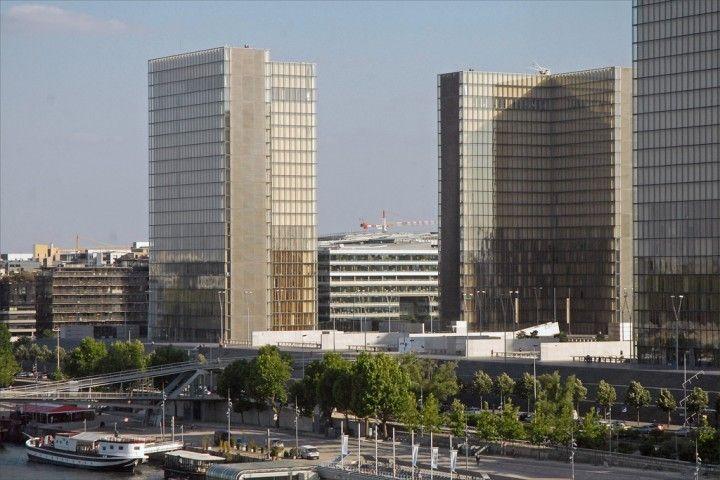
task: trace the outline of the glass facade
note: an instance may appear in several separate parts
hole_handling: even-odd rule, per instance
[[[306,63],[290,63],[272,62],[271,67],[271,192],[272,214],[271,251],[272,267],[272,325],[278,329],[306,329],[315,327],[317,306],[316,166],[316,126],[315,65]]]
[[[212,342],[220,340],[247,340],[253,329],[313,328],[317,314],[316,286],[315,193],[315,70],[312,64],[270,62],[267,51],[225,47],[150,60],[149,66],[150,305],[149,310],[150,337],[154,340]]]
[[[720,2],[713,0],[678,1],[635,1],[633,8],[634,107],[635,147],[634,157],[635,223],[635,331],[639,361],[676,365],[686,356],[688,365],[720,365]],[[675,318],[672,296],[676,296],[675,307],[679,307],[678,323]]]
[[[459,319],[468,321],[472,329],[493,330],[511,329],[513,318],[523,328],[534,324],[565,319],[565,297],[571,298],[570,332],[576,334],[608,333],[610,323],[619,321],[621,289],[631,287],[632,251],[630,135],[630,69],[609,68],[572,73],[523,75],[466,71],[438,76],[440,257],[441,317],[447,321]],[[517,309],[512,306],[510,295],[517,296]]]
[[[152,339],[176,341],[183,339],[195,339],[200,342],[219,341],[221,305],[219,294],[225,290],[227,236],[226,189],[229,160],[228,122],[229,118],[228,53],[224,47],[154,60],[149,61],[149,195],[150,273],[149,335]]]

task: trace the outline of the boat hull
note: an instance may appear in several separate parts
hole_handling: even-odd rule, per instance
[[[67,452],[60,452],[53,449],[32,446],[26,443],[26,450],[29,460],[38,462],[51,464],[74,468],[78,468],[99,471],[133,471],[140,460],[134,459],[85,455],[78,454]]]

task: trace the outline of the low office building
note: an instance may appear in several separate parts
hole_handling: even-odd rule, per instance
[[[143,338],[147,336],[148,274],[147,258],[143,260],[139,259],[127,266],[99,266],[69,265],[42,269],[38,276],[37,289],[37,308],[38,330],[60,328],[61,338],[81,338],[89,335],[98,338]]]
[[[319,245],[319,318],[321,327],[349,331],[421,331],[425,328],[429,330],[438,317],[438,254],[436,234],[353,234],[321,238]]]
[[[0,280],[0,324],[6,324],[13,339],[22,336],[34,336],[36,331],[35,293],[36,275],[31,272],[18,272],[3,276]]]

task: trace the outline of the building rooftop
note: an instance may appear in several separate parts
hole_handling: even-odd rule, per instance
[[[437,249],[438,238],[437,233],[384,233],[354,233],[327,235],[319,238],[319,248],[339,249],[343,248],[360,249],[395,249],[399,250],[412,249],[428,250],[433,249]]]

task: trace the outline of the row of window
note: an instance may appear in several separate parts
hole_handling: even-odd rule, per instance
[[[688,145],[699,145],[711,143],[720,143],[720,128],[716,125],[708,125],[706,126],[678,128],[666,130],[662,130],[639,132],[635,134],[635,148],[641,150],[647,148],[657,148],[672,147]]]
[[[710,160],[720,158],[720,145],[716,144],[702,144],[663,148],[647,148],[635,151],[635,165],[639,168],[645,167],[660,166],[683,164],[692,169],[691,165],[698,163],[704,163]]]
[[[643,91],[639,90],[635,90],[636,96],[633,97],[634,107],[634,114],[640,115],[652,112],[659,112],[701,108],[708,106],[714,106],[720,104],[720,91],[716,87],[707,89],[677,92],[671,93],[658,93],[651,95],[645,95]]]
[[[645,185],[635,185],[633,192],[634,202],[639,203],[689,201],[698,201],[710,198],[715,199],[720,198],[720,182],[704,181],[700,182],[692,182],[669,184]]]
[[[716,237],[720,238],[720,218],[716,218],[714,222],[707,219],[695,220],[672,220],[661,222],[656,220],[635,222],[635,234],[637,238],[647,239],[658,238],[676,238],[699,237]],[[720,216],[720,211],[717,215]]]
[[[633,59],[644,59],[662,57],[673,55],[681,55],[720,49],[720,36],[715,32],[707,32],[688,36],[664,38],[648,41],[643,41],[643,39],[635,39],[633,45]]]
[[[636,257],[641,257],[659,255],[663,254],[681,257],[696,256],[720,256],[720,238],[675,238],[653,239],[636,239],[634,245]],[[710,268],[716,271],[706,272],[720,274],[720,266],[716,261],[715,264],[705,264]],[[648,272],[655,271],[651,268],[648,268]],[[641,269],[637,273],[645,273]]]
[[[151,123],[149,128],[150,136],[179,133],[216,129],[223,129],[227,127],[224,115],[213,115],[209,116],[199,117],[161,122]]]
[[[717,55],[712,52],[698,52],[689,54],[659,57],[640,60],[636,60],[634,64],[634,72],[635,78],[651,77],[661,75],[670,75],[699,70],[706,70],[720,67],[720,60]]]
[[[685,219],[701,219],[720,218],[720,198],[716,199],[706,199],[698,201],[680,202],[670,202],[666,201],[651,203],[639,203],[634,206],[635,210],[634,221],[655,221]]]
[[[182,94],[228,87],[228,76],[221,74],[197,78],[180,80],[172,82],[150,85],[148,88],[149,98],[156,98],[165,96]]]
[[[701,14],[681,17],[663,18],[636,23],[634,26],[634,38],[644,41],[683,36],[696,34],[720,29],[720,14],[718,9]]]
[[[635,116],[635,132],[641,132],[659,129],[694,127],[720,124],[720,106],[716,105],[703,108],[696,108],[690,109],[651,113],[643,113]]]
[[[657,184],[665,184],[689,182],[710,182],[715,181],[720,182],[720,164],[717,157],[706,157],[702,158],[708,163],[679,164],[651,167],[644,166],[633,169],[634,179],[634,184],[641,186]]]
[[[633,10],[633,24],[637,24],[679,17],[694,15],[699,15],[719,10],[718,9],[716,0],[669,1],[656,1],[636,0]]]
[[[652,95],[657,93],[670,94],[683,91],[705,89],[712,89],[720,86],[720,68],[706,70],[680,73],[669,75],[662,75],[640,78],[634,80],[634,87],[638,95]]]

